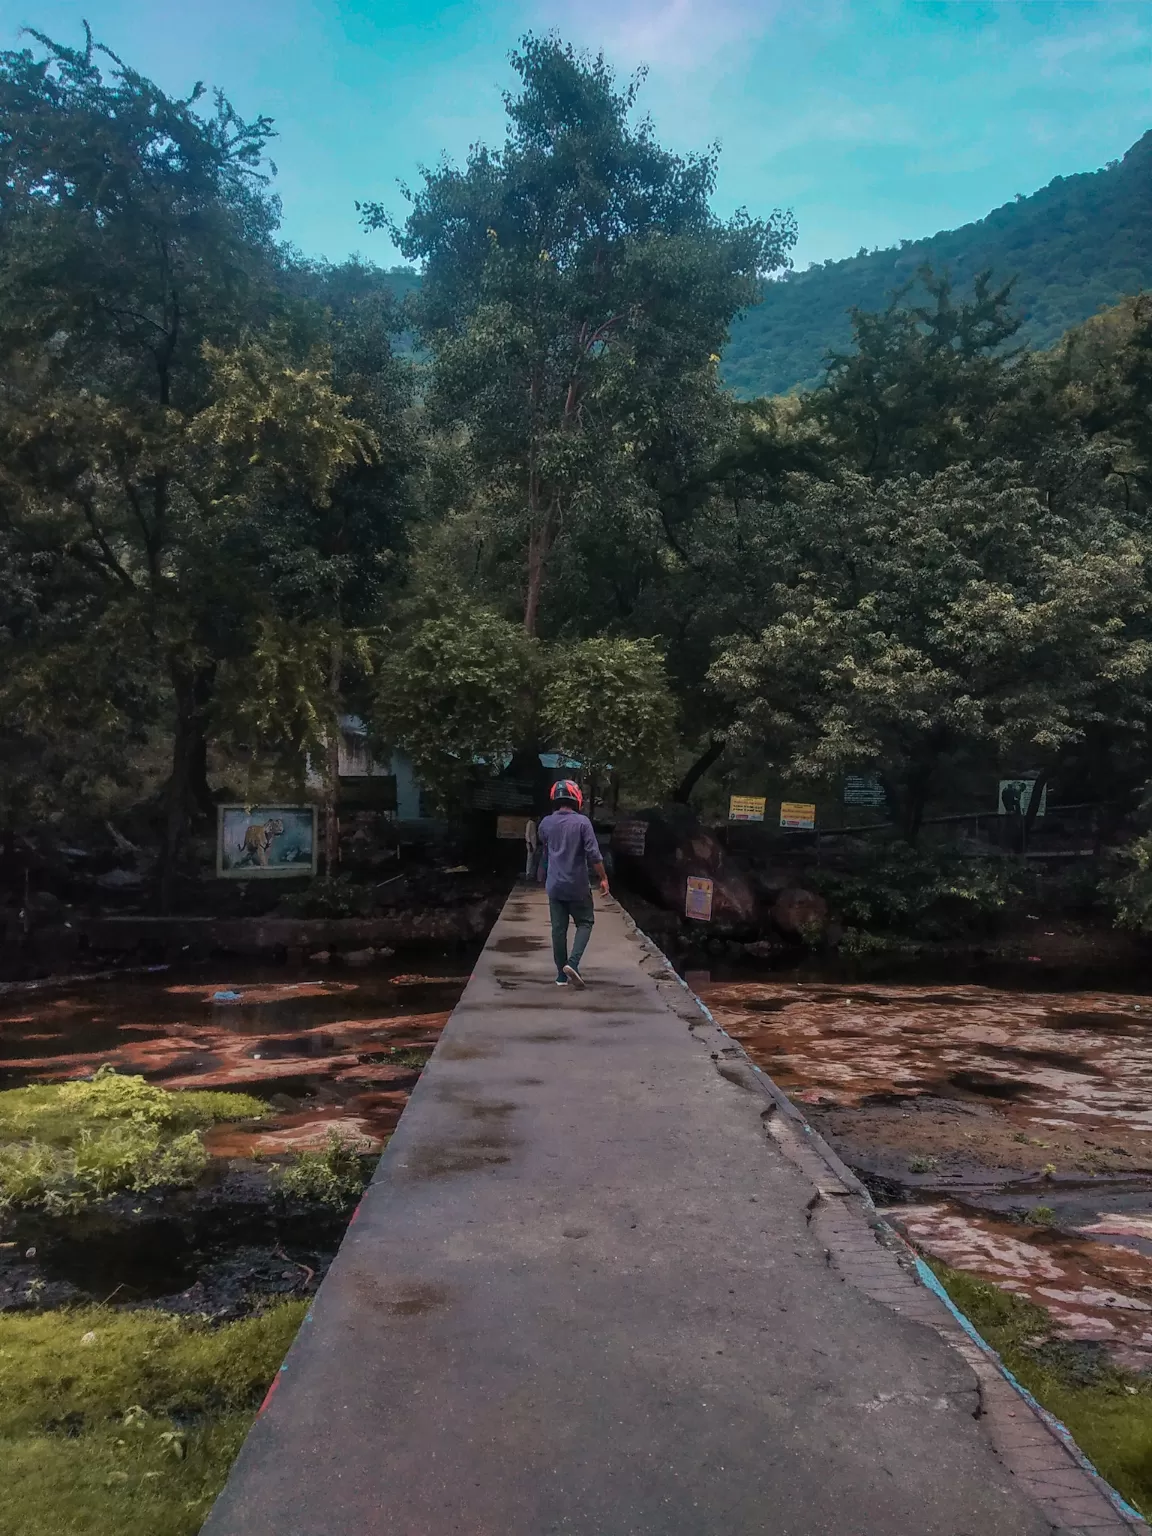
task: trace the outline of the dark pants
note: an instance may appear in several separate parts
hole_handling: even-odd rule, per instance
[[[591,895],[581,900],[570,900],[549,896],[553,953],[558,977],[562,975],[564,964],[571,964],[577,971],[590,938],[594,921],[594,910]],[[577,927],[570,956],[568,950],[568,926],[570,917]]]

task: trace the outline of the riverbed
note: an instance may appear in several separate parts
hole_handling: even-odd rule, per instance
[[[118,1196],[78,1213],[11,1212],[0,1224],[0,1310],[108,1301],[226,1319],[241,1317],[273,1300],[313,1293],[339,1245],[350,1209],[328,1203],[275,1199],[274,1164],[328,1146],[334,1136],[356,1150],[366,1173],[390,1135],[467,979],[475,950],[422,951],[394,964],[302,970],[231,963],[121,975],[58,986],[7,989],[0,997],[0,1088],[91,1077],[104,1066],[173,1089],[237,1089],[264,1101],[271,1113],[256,1121],[218,1124],[205,1134],[209,1165],[197,1187]]]
[[[1139,991],[1020,990],[966,983],[958,986],[693,977],[692,984],[725,1028],[802,1108],[813,1124],[869,1187],[883,1213],[922,1251],[1045,1307],[1060,1338],[1102,1348],[1122,1366],[1152,1371],[1152,995]]]

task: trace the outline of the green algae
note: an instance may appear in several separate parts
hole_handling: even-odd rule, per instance
[[[29,1086],[0,1093],[0,1210],[17,1207],[67,1211],[122,1190],[141,1192],[154,1187],[193,1184],[207,1163],[201,1130],[218,1121],[262,1117],[269,1112],[265,1103],[246,1094],[167,1090],[136,1076],[120,1075],[105,1067],[91,1080]]]
[[[1118,1367],[1102,1348],[1069,1343],[1055,1337],[1052,1320],[1043,1308],[932,1259],[929,1264],[954,1302],[1017,1378],[1051,1414],[1061,1421],[1102,1476],[1145,1516],[1152,1515],[1152,1379]]]
[[[4,1465],[4,1518],[23,1536],[189,1536],[198,1531],[306,1311],[307,1302],[287,1302],[249,1319],[218,1327],[151,1311],[120,1312],[99,1307],[0,1316],[0,1465]]]

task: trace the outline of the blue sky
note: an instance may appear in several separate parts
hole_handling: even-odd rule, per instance
[[[197,77],[224,89],[243,112],[272,114],[280,135],[274,146],[286,236],[308,254],[339,258],[354,250],[386,264],[396,258],[385,236],[359,231],[353,202],[376,197],[402,211],[397,184],[444,153],[459,159],[474,139],[502,139],[500,89],[511,83],[506,52],[526,29],[554,29],[578,44],[601,48],[622,72],[646,62],[650,72],[641,100],[666,144],[688,150],[719,139],[722,152],[717,204],[724,213],[743,203],[754,213],[789,205],[799,218],[798,266],[950,228],[1061,175],[1097,167],[1118,156],[1152,124],[1152,5],[1146,1],[947,0],[363,0],[0,0],[0,47],[16,46],[22,24],[77,42],[83,15],[101,39],[170,91],[186,89]]]

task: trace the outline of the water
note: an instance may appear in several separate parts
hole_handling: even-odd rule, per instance
[[[0,999],[0,1088],[89,1076],[105,1064],[171,1088],[235,1089],[269,1100],[278,1114],[257,1128],[218,1127],[209,1137],[209,1150],[225,1157],[323,1144],[329,1129],[348,1131],[377,1149],[396,1123],[425,1055],[434,1045],[467,980],[470,958],[455,951],[421,959],[419,972],[411,966],[297,975],[275,967],[229,965],[78,983],[61,989],[11,993]]]
[[[812,980],[714,980],[698,977],[693,984],[720,1022],[798,1103],[872,1190],[881,1208],[923,1251],[1044,1305],[1063,1338],[1103,1345],[1125,1365],[1152,1370],[1152,997],[1144,991],[1047,991],[965,984],[959,986]]]
[[[17,1212],[0,1222],[0,1310],[104,1301],[226,1318],[242,1316],[275,1297],[309,1295],[320,1282],[343,1235],[350,1209],[276,1197],[267,1157],[324,1146],[333,1130],[368,1155],[385,1144],[466,982],[472,956],[456,950],[389,968],[311,972],[232,964],[86,981],[59,988],[12,989],[0,997],[0,1088],[89,1076],[105,1064],[171,1088],[237,1089],[265,1100],[275,1112],[265,1120],[215,1126],[204,1136],[211,1162],[198,1187],[117,1196],[77,1213]]]

